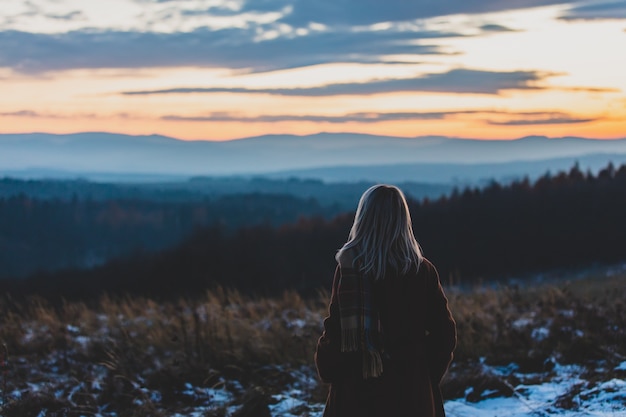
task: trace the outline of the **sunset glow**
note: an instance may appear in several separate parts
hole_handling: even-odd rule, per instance
[[[491,139],[511,139],[529,135],[626,138],[626,1],[534,2],[535,8],[507,10],[506,2],[486,2],[482,10],[473,10],[463,2],[453,2],[442,11],[406,7],[405,2],[388,1],[386,14],[352,0],[340,4],[365,9],[353,15],[344,9],[329,17],[313,6],[305,13],[303,3],[273,0],[256,9],[255,2],[218,0],[196,1],[117,0],[108,2],[35,0],[27,3],[12,2],[0,12],[0,133],[105,131],[132,134],[159,134],[184,139],[221,140],[277,133],[357,132],[411,137],[429,135]]]

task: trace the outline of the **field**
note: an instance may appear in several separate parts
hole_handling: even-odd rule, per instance
[[[105,296],[95,303],[67,302],[57,306],[37,298],[19,302],[6,295],[0,303],[0,413],[1,417],[88,416],[321,416],[327,387],[318,381],[311,359],[327,307],[328,293],[322,290],[318,297],[306,299],[292,291],[275,298],[247,297],[236,291],[218,289],[191,299],[162,302],[145,298],[113,298]],[[458,327],[459,343],[452,366],[442,386],[449,416],[619,416],[626,416],[626,266],[620,265],[534,278],[533,284],[477,285],[470,288],[451,286],[446,289]]]

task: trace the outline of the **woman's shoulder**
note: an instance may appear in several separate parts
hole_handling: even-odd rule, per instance
[[[339,253],[336,259],[339,265],[342,269],[351,268],[353,267],[355,256],[356,258],[356,252],[354,248],[343,248]]]
[[[420,263],[420,268],[425,268],[429,271],[437,270],[436,269],[436,268],[432,262],[428,259],[426,257],[422,257],[422,259]]]
[[[420,275],[427,277],[438,277],[438,274],[437,269],[433,263],[428,259],[424,257],[423,256],[422,260],[419,265],[418,271],[417,271],[419,276]]]

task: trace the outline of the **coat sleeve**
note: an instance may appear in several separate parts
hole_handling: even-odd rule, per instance
[[[340,269],[338,265],[334,274],[329,311],[329,315],[323,320],[323,332],[317,343],[314,359],[320,379],[324,382],[329,383],[333,382],[337,379],[340,372],[341,365],[340,338],[340,327],[339,308],[337,300],[337,291],[340,278]]]
[[[430,270],[427,282],[427,289],[428,293],[426,314],[427,348],[429,359],[429,370],[432,381],[438,385],[447,371],[453,357],[453,352],[456,346],[457,339],[456,324],[448,305],[448,301],[441,285],[438,273],[435,267],[428,262],[427,266]]]

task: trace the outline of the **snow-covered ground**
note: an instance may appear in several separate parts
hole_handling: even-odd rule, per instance
[[[613,378],[596,384],[591,384],[582,377],[586,372],[585,368],[577,365],[556,365],[551,373],[557,376],[548,381],[536,385],[525,381],[541,379],[542,375],[517,373],[514,365],[498,368],[485,366],[486,371],[505,380],[513,376],[522,382],[512,388],[514,395],[506,397],[499,396],[491,397],[497,393],[481,392],[482,400],[475,402],[464,399],[447,400],[445,407],[448,417],[547,417],[551,416],[566,417],[622,417],[626,416],[626,379]],[[272,417],[294,417],[298,416],[321,417],[323,412],[323,404],[312,404],[306,401],[308,396],[306,389],[316,383],[304,372],[297,372],[296,383],[283,393],[272,396],[275,403],[269,406]],[[626,360],[612,370],[626,371]],[[202,408],[186,416],[201,416],[206,409]],[[230,396],[223,394],[215,396],[227,402]],[[230,412],[236,411],[237,407],[230,406]],[[467,395],[474,388],[468,386]],[[184,417],[180,413],[176,417]]]
[[[318,335],[325,310],[307,307],[297,296],[287,297],[283,300],[232,300],[216,296],[199,305],[168,306],[134,300],[118,305],[106,304],[102,308],[107,314],[74,305],[78,319],[68,323],[44,308],[36,307],[37,315],[26,319],[16,316],[0,326],[10,340],[0,348],[0,417],[58,417],[71,415],[101,417],[139,416],[170,417],[322,417],[326,387],[320,384],[311,360],[311,343]],[[626,363],[623,291],[624,265],[605,276],[620,275],[610,285],[595,278],[564,288],[549,286],[542,294],[494,290],[462,294],[454,299],[459,310],[460,324],[477,323],[487,329],[495,347],[480,345],[485,333],[478,332],[478,341],[468,340],[466,347],[476,342],[485,358],[477,358],[475,353],[457,356],[443,385],[447,417],[626,417]],[[250,361],[244,353],[248,351],[261,356],[278,339],[292,344],[291,351],[304,352],[299,360],[288,361],[282,351],[265,361]],[[206,360],[204,353],[214,355],[222,349],[193,350],[189,329],[202,329],[205,333],[193,336],[204,346],[216,341],[230,354]],[[502,335],[510,343],[495,344]],[[216,323],[229,323],[222,330]]]
[[[448,417],[526,417],[549,416],[572,417],[592,416],[601,417],[617,417],[626,416],[626,380],[613,378],[594,385],[583,379],[585,369],[576,365],[563,366],[555,365],[556,376],[552,380],[537,384],[530,384],[522,383],[513,387],[513,395],[509,397],[486,398],[478,402],[469,402],[463,399],[452,400],[445,403],[445,407]],[[504,378],[513,374],[522,381],[536,378],[536,376],[511,373],[508,368],[492,369],[496,375],[500,375]],[[615,370],[626,370],[626,362],[622,362]]]
[[[626,417],[626,360],[612,368],[604,370],[609,377],[605,380],[590,381],[585,377],[590,375],[589,369],[578,365],[556,365],[547,374],[523,374],[518,372],[515,364],[504,367],[491,367],[481,363],[483,372],[510,385],[512,395],[504,395],[496,391],[484,390],[478,395],[470,395],[475,387],[467,387],[465,397],[446,401],[445,406],[448,417],[580,417],[588,416],[599,417]],[[318,383],[315,375],[309,366],[290,371],[294,381],[286,387],[284,391],[269,398],[269,410],[272,417],[294,417],[299,416],[322,417],[324,404],[311,402],[311,393]],[[182,394],[189,397],[195,406],[170,414],[174,417],[201,417],[215,414],[216,410],[222,410],[221,415],[234,416],[242,406],[239,401],[243,398],[235,392],[240,385],[235,381],[230,381],[218,388],[194,387],[191,383],[185,384],[185,390]],[[75,383],[74,388],[67,380],[66,389],[55,392],[56,397],[66,396],[71,402],[73,394],[85,389],[84,383]],[[138,386],[147,398],[159,403],[161,393]],[[29,384],[28,392],[40,392],[49,389],[46,382],[39,384]],[[105,407],[92,415],[96,417],[118,417],[117,412],[107,411]],[[20,398],[24,393],[17,389],[9,395],[13,398]],[[98,379],[91,382],[91,391],[98,391]],[[44,409],[37,417],[53,416]],[[594,375],[602,374],[603,368],[594,369]],[[510,380],[519,381],[515,386],[509,384]],[[550,379],[545,380],[549,373]]]

